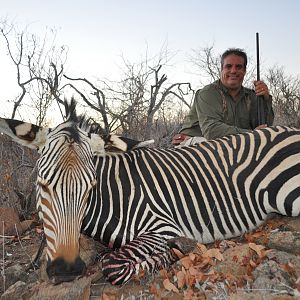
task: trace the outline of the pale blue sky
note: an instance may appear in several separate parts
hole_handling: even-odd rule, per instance
[[[29,24],[28,30],[42,35],[47,27],[58,29],[58,43],[65,44],[69,47],[69,51],[67,68],[69,76],[84,76],[109,77],[116,76],[120,53],[132,61],[137,61],[144,55],[147,45],[150,55],[157,54],[165,41],[169,44],[167,49],[180,52],[175,58],[174,63],[179,68],[174,68],[175,76],[183,81],[192,80],[189,67],[185,57],[191,50],[214,44],[216,52],[220,53],[230,47],[237,47],[244,48],[250,56],[255,57],[255,33],[260,32],[260,47],[263,66],[268,67],[277,64],[285,66],[286,71],[292,75],[300,75],[300,40],[298,34],[300,26],[300,0],[262,0],[244,1],[160,0],[126,0],[97,0],[76,1],[64,0],[41,1],[37,0],[0,0],[1,8],[0,18],[7,18],[17,24],[21,28]],[[0,75],[2,94],[0,101],[12,93],[9,89],[10,83],[14,79],[7,75],[9,66],[3,59],[3,44],[0,44]]]

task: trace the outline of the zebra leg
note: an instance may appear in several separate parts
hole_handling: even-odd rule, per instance
[[[118,285],[123,284],[130,280],[132,276],[137,275],[140,270],[145,270],[151,273],[168,266],[178,260],[178,257],[168,244],[166,239],[161,236],[155,235],[151,233],[146,234],[146,233],[119,248],[118,250],[105,254],[102,260],[102,271],[105,278],[114,285]]]
[[[28,273],[28,271],[33,269],[35,270],[40,268],[40,259],[44,250],[44,249],[46,245],[46,238],[44,233],[42,236],[42,239],[37,253],[36,254],[34,259],[30,265],[26,270]]]

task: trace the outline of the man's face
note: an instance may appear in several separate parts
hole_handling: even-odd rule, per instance
[[[221,80],[224,86],[230,89],[234,90],[239,89],[242,85],[243,80],[246,73],[246,69],[244,65],[244,58],[233,54],[231,54],[224,58],[224,63],[221,72]]]

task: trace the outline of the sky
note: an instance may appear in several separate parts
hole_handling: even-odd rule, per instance
[[[199,78],[194,75],[187,58],[191,53],[192,49],[198,49],[213,45],[216,53],[221,53],[228,48],[237,47],[245,49],[249,56],[255,57],[255,33],[260,32],[260,46],[261,68],[276,65],[284,66],[286,73],[297,76],[300,72],[300,40],[297,33],[300,27],[300,0],[258,0],[246,1],[216,0],[212,1],[192,0],[117,0],[87,0],[83,1],[71,0],[25,0],[0,0],[0,20],[6,19],[15,24],[21,29],[27,26],[27,30],[42,37],[47,29],[51,28],[57,30],[57,44],[66,45],[69,49],[66,70],[69,76],[79,77],[116,79],[120,71],[121,55],[133,62],[141,61],[147,51],[149,56],[158,54],[164,44],[169,50],[177,53],[172,61],[173,68],[169,78],[175,78],[183,82],[190,81],[197,87],[197,82]],[[4,110],[7,99],[13,99],[17,92],[15,85],[15,74],[11,63],[6,56],[3,41],[0,41],[0,80],[1,88],[0,103]]]

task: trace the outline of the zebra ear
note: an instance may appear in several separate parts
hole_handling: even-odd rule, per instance
[[[132,150],[149,146],[149,145],[154,143],[154,141],[153,139],[144,141],[139,141],[124,137],[116,136],[114,136],[113,140],[113,142],[116,138],[115,143],[118,148],[119,145],[120,150],[124,152],[131,150]]]
[[[11,137],[15,142],[33,149],[39,149],[45,144],[46,138],[47,133],[49,129],[47,128],[43,128],[33,124],[20,121],[12,119],[8,119],[0,118],[0,132],[1,132]]]
[[[131,139],[115,135],[109,135],[100,137],[100,136],[96,134],[92,134],[91,137],[91,146],[92,150],[95,155],[104,155],[107,153],[115,153],[126,152],[135,149],[144,147],[149,145],[150,144],[154,143],[154,140],[140,141],[138,141]]]
[[[103,156],[105,155],[104,142],[103,138],[97,134],[93,133],[91,134],[90,145],[91,149],[94,155],[99,156]]]
[[[154,140],[142,141],[137,141],[129,138],[123,137],[116,135],[108,135],[108,136],[104,138],[105,144],[105,151],[108,152],[112,153],[121,152],[125,152],[139,148],[140,148],[150,145],[148,144],[154,143]]]

